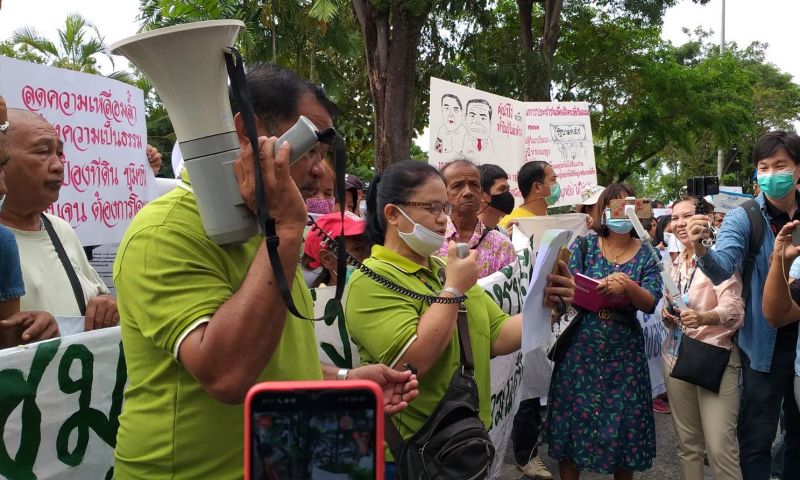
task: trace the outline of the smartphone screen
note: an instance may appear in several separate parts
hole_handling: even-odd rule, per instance
[[[302,479],[323,480],[371,480],[376,478],[376,398],[372,391],[364,389],[298,390],[288,391],[260,391],[253,397],[249,414],[251,425],[251,478],[269,480],[298,480]]]

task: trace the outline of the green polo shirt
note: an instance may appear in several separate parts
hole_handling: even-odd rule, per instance
[[[419,319],[430,305],[402,295],[379,284],[356,270],[347,285],[346,322],[350,335],[358,347],[363,364],[383,363],[392,367],[416,338]],[[475,365],[475,375],[479,394],[481,419],[488,428],[491,414],[490,348],[508,317],[481,287],[476,285],[467,291],[468,324]],[[421,428],[445,394],[453,374],[460,364],[460,349],[456,330],[448,345],[428,372],[419,381],[419,395],[403,412],[392,417],[402,436],[406,439]],[[436,296],[444,286],[440,276],[446,263],[437,257],[430,257],[430,270],[380,245],[374,245],[371,256],[364,263],[375,272],[412,291]]]
[[[122,339],[127,365],[128,378],[115,451],[115,479],[241,479],[243,475],[243,405],[223,405],[208,395],[200,384],[176,359],[180,342],[188,332],[210,317],[240,288],[262,239],[256,236],[245,244],[218,246],[205,235],[193,193],[181,188],[175,189],[147,205],[134,219],[123,238],[114,267],[114,279],[117,290]],[[309,380],[322,378],[313,323],[287,315],[280,342],[259,380]],[[292,288],[293,297],[300,312],[309,317],[313,312],[313,301],[300,273],[296,273]]]

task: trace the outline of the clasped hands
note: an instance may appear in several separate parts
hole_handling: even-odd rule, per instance
[[[602,295],[610,296],[624,295],[628,286],[633,283],[629,276],[623,272],[616,272],[609,275],[600,281],[596,291]]]

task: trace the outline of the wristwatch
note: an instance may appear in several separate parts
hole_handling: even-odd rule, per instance
[[[339,369],[336,375],[336,379],[339,380],[346,380],[350,369],[342,368],[340,369]]]

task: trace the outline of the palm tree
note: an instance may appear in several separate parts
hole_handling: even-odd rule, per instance
[[[40,58],[42,62],[48,65],[91,74],[101,74],[97,65],[97,57],[104,57],[109,60],[113,69],[114,63],[103,37],[95,25],[79,14],[73,13],[66,17],[63,29],[58,29],[58,41],[54,42],[42,36],[32,27],[23,27],[14,32],[9,41],[18,51],[20,56],[26,55]],[[131,83],[135,83],[135,79],[130,72],[115,71],[107,77]]]

